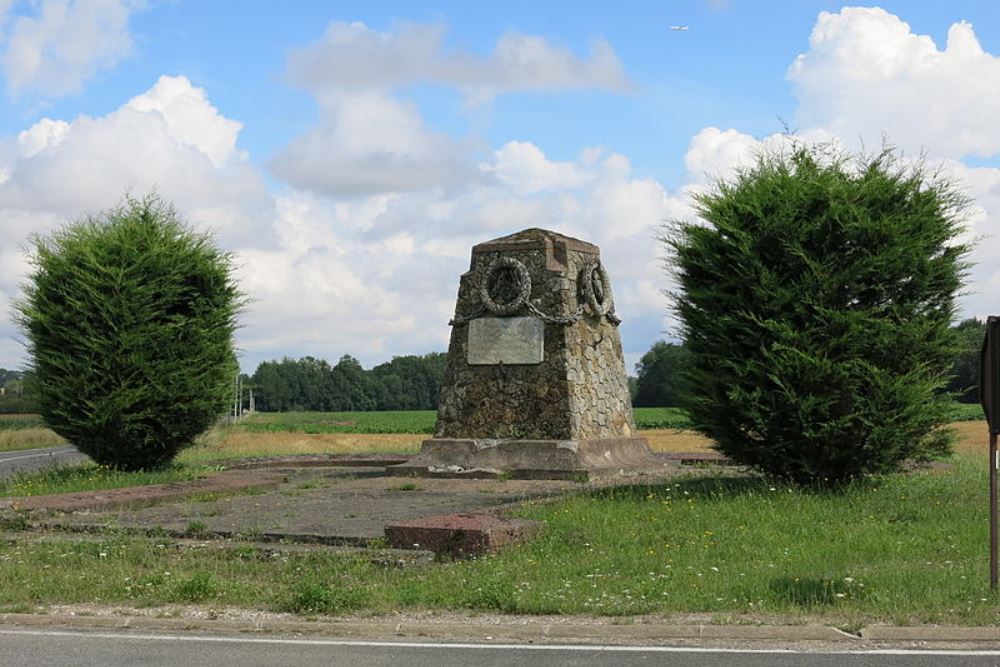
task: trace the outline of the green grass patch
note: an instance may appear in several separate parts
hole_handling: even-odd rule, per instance
[[[118,471],[91,463],[58,466],[35,472],[22,473],[0,480],[0,497],[23,496],[33,496],[128,487],[135,486],[193,480],[203,476],[210,471],[205,468],[174,466],[160,470],[147,472],[126,472]]]
[[[350,412],[310,412],[254,413],[232,427],[235,429],[255,433],[280,432],[298,432],[310,434],[331,433],[402,433],[425,434],[433,433],[436,420],[436,410],[418,411]],[[684,409],[671,407],[634,408],[634,416],[637,428],[645,430],[654,429],[684,429],[693,428],[690,419]],[[954,421],[978,420],[983,418],[982,411],[978,404],[964,404],[955,402],[950,419]]]
[[[0,415],[0,431],[17,430],[39,428],[44,428],[45,424],[39,415],[23,414],[16,414],[14,415]]]
[[[417,411],[349,412],[308,412],[256,413],[244,419],[234,426],[235,429],[258,433],[275,432],[299,432],[312,434],[329,433],[370,433],[374,434],[401,433],[427,434],[433,433],[436,419],[436,410]]]
[[[426,434],[433,433],[436,420],[436,411],[347,412],[313,412],[257,413],[248,417],[232,428],[255,433],[280,432],[299,432],[312,434],[327,433],[403,433]],[[644,429],[688,428],[692,425],[684,411],[678,408],[636,408],[634,412],[637,428]]]
[[[953,402],[948,416],[951,421],[976,421],[984,419],[984,413],[980,403],[965,403]]]
[[[0,609],[48,603],[96,602],[156,605],[184,601],[290,611],[305,614],[412,609],[473,609],[532,614],[578,613],[604,615],[711,613],[719,620],[822,621],[853,629],[870,622],[1000,624],[998,598],[989,591],[987,571],[987,471],[979,456],[956,454],[949,470],[889,476],[837,493],[796,489],[758,478],[692,477],[662,484],[622,487],[521,507],[519,515],[548,522],[541,538],[491,557],[413,569],[383,568],[361,558],[319,550],[273,558],[252,549],[179,549],[155,538],[119,537],[84,542],[28,541],[0,544]]]
[[[692,428],[692,424],[686,412],[680,408],[662,407],[664,408],[634,408],[634,417],[637,428],[645,430],[654,429],[685,429]]]

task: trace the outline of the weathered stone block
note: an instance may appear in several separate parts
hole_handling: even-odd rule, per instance
[[[430,517],[391,524],[385,527],[385,534],[390,547],[400,549],[420,549],[455,558],[465,558],[495,552],[505,546],[532,538],[540,532],[544,523],[522,519],[514,519],[485,514],[450,514]]]

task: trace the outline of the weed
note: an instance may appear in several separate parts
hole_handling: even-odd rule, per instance
[[[184,534],[188,537],[196,538],[203,537],[207,534],[208,530],[207,526],[202,520],[191,520],[185,529]]]
[[[0,517],[0,530],[17,531],[24,531],[30,529],[30,523],[28,520],[26,512],[14,512]]]
[[[216,596],[218,585],[211,573],[199,571],[186,578],[180,579],[177,581],[174,588],[173,597],[180,601],[200,601]]]
[[[421,489],[418,484],[414,482],[405,482],[388,488],[392,491],[413,491]]]
[[[331,586],[313,582],[299,584],[294,587],[290,596],[282,606],[283,610],[298,613],[338,614],[364,607],[367,597],[364,588],[349,586]]]

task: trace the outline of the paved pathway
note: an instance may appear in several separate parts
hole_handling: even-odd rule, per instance
[[[0,654],[0,665],[98,667],[124,667],[142,663],[169,666],[241,667],[288,664],[310,667],[349,664],[359,667],[406,664],[416,667],[463,667],[467,665],[536,667],[617,665],[623,667],[657,664],[714,667],[736,664],[752,667],[899,667],[969,667],[996,664],[1000,651],[844,650],[822,651],[737,649],[655,646],[564,645],[433,643],[223,636],[193,634],[165,635],[118,632],[89,632],[0,628],[0,641],[5,649]]]

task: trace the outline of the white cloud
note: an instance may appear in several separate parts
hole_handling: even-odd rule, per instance
[[[204,89],[193,86],[187,78],[182,76],[174,77],[163,75],[154,87],[129,101],[126,106],[140,112],[149,112],[159,114],[165,123],[167,132],[179,144],[195,147],[209,158],[215,167],[221,167],[230,159],[237,156],[235,147],[238,135],[242,128],[242,123],[223,117],[209,102]]]
[[[29,5],[38,12],[34,15],[18,15],[11,20],[0,43],[0,70],[6,80],[7,92],[13,96],[27,89],[45,96],[59,96],[79,92],[85,82],[101,70],[112,66],[131,53],[132,39],[128,29],[128,19],[139,3],[126,0],[43,0]]]
[[[855,146],[862,139],[869,148],[879,148],[884,132],[892,143],[914,153],[925,150],[935,157],[991,156],[1000,153],[1000,58],[983,50],[970,23],[959,22],[949,28],[946,47],[941,51],[929,36],[914,34],[907,23],[880,8],[847,7],[836,14],[821,12],[811,34],[809,51],[799,56],[787,71],[800,103],[795,118],[805,128],[825,128]]]
[[[250,356],[270,358],[287,354],[313,354],[333,360],[348,352],[366,360],[380,360],[392,355],[445,349],[459,276],[467,269],[472,245],[528,227],[542,226],[598,243],[614,282],[625,337],[634,336],[642,347],[659,332],[666,303],[657,286],[663,284],[658,245],[653,241],[656,224],[687,209],[681,199],[673,198],[654,180],[634,178],[627,158],[613,153],[596,159],[591,151],[574,162],[552,162],[534,143],[518,142],[501,147],[479,169],[504,176],[451,191],[433,188],[389,195],[332,199],[294,190],[278,198],[280,241],[274,249],[241,253],[245,283],[254,298],[240,342]]]
[[[555,162],[548,160],[540,149],[529,142],[511,141],[494,152],[495,164],[486,163],[481,166],[484,170],[493,172],[502,181],[511,187],[517,195],[526,195],[545,190],[580,187],[586,180],[586,173],[576,165],[566,162]]]
[[[589,58],[583,59],[538,37],[513,33],[502,36],[489,58],[445,50],[442,26],[405,23],[394,33],[377,32],[360,23],[332,23],[322,40],[289,55],[288,76],[316,97],[321,113],[318,125],[295,139],[269,162],[273,173],[293,186],[326,195],[348,196],[459,187],[490,179],[490,172],[475,167],[485,152],[478,142],[457,140],[427,127],[415,105],[393,97],[394,89],[408,84],[431,83],[459,89],[470,102],[483,102],[502,92],[577,89],[625,90],[629,85],[615,54],[605,42],[595,42]],[[524,153],[524,145],[514,142],[501,149],[504,157],[495,173],[499,178],[519,178],[517,193],[526,194],[558,182],[571,188],[577,178],[566,165],[539,162],[538,156]]]
[[[239,124],[225,118],[210,104],[204,92],[182,77],[163,77],[153,88],[103,117],[80,116],[70,121],[43,119],[13,137],[0,138],[0,281],[0,341],[9,341],[14,334],[7,315],[27,267],[14,259],[31,234],[45,234],[69,220],[107,209],[119,202],[128,189],[139,197],[154,188],[167,200],[174,203],[184,218],[202,230],[215,230],[221,243],[228,248],[273,244],[274,203],[257,171],[235,147]],[[14,361],[0,357],[0,366],[10,367]],[[0,351],[15,348],[0,343]]]
[[[46,233],[63,221],[116,204],[127,186],[140,194],[153,185],[191,221],[219,227],[221,246],[236,252],[241,286],[252,299],[237,338],[250,370],[261,359],[312,354],[333,360],[348,352],[371,364],[393,355],[445,349],[459,276],[468,268],[471,245],[527,227],[544,226],[602,244],[615,285],[626,334],[640,322],[660,321],[664,305],[653,287],[660,275],[656,246],[651,241],[653,227],[680,204],[653,181],[635,178],[624,156],[587,150],[578,161],[556,162],[530,142],[513,142],[499,148],[484,164],[467,166],[473,177],[461,188],[426,187],[391,193],[330,197],[291,187],[279,196],[265,191],[258,172],[236,148],[240,125],[211,105],[206,94],[182,77],[164,77],[150,89],[105,116],[42,120],[0,143],[0,215],[0,244],[5,271],[0,277],[0,309],[7,311],[26,267],[9,258],[31,233]],[[17,366],[20,357],[9,322],[0,324],[0,366]],[[397,142],[418,155],[422,144],[404,142]],[[638,336],[646,346],[647,333]]]
[[[445,30],[441,25],[407,23],[390,33],[375,31],[363,24],[335,22],[330,25],[322,39],[289,55],[289,71],[292,79],[321,98],[330,93],[339,95],[346,90],[388,89],[415,83],[431,83],[457,87],[474,103],[486,101],[497,94],[516,91],[543,91],[573,89],[602,89],[619,92],[627,90],[630,84],[613,49],[603,40],[594,40],[588,59],[580,58],[567,49],[553,45],[541,37],[510,32],[500,37],[492,54],[486,58],[465,52],[447,51],[444,45]]]
[[[366,92],[327,98],[322,113],[323,117],[319,125],[296,138],[271,161],[270,165],[275,174],[296,187],[326,194],[347,195],[416,190],[437,187],[449,187],[465,182],[476,175],[469,148],[445,135],[427,129],[415,106],[378,92]]]
[[[5,219],[0,229],[0,242],[17,242],[28,231],[46,231],[54,221],[70,219],[114,205],[127,191],[139,195],[153,189],[172,201],[192,219],[215,229],[226,242],[266,242],[273,219],[273,204],[258,173],[234,147],[240,124],[222,117],[203,92],[183,77],[162,77],[153,88],[103,117],[80,116],[70,121],[43,119],[0,146],[0,171],[6,175],[0,182],[0,214]]]

